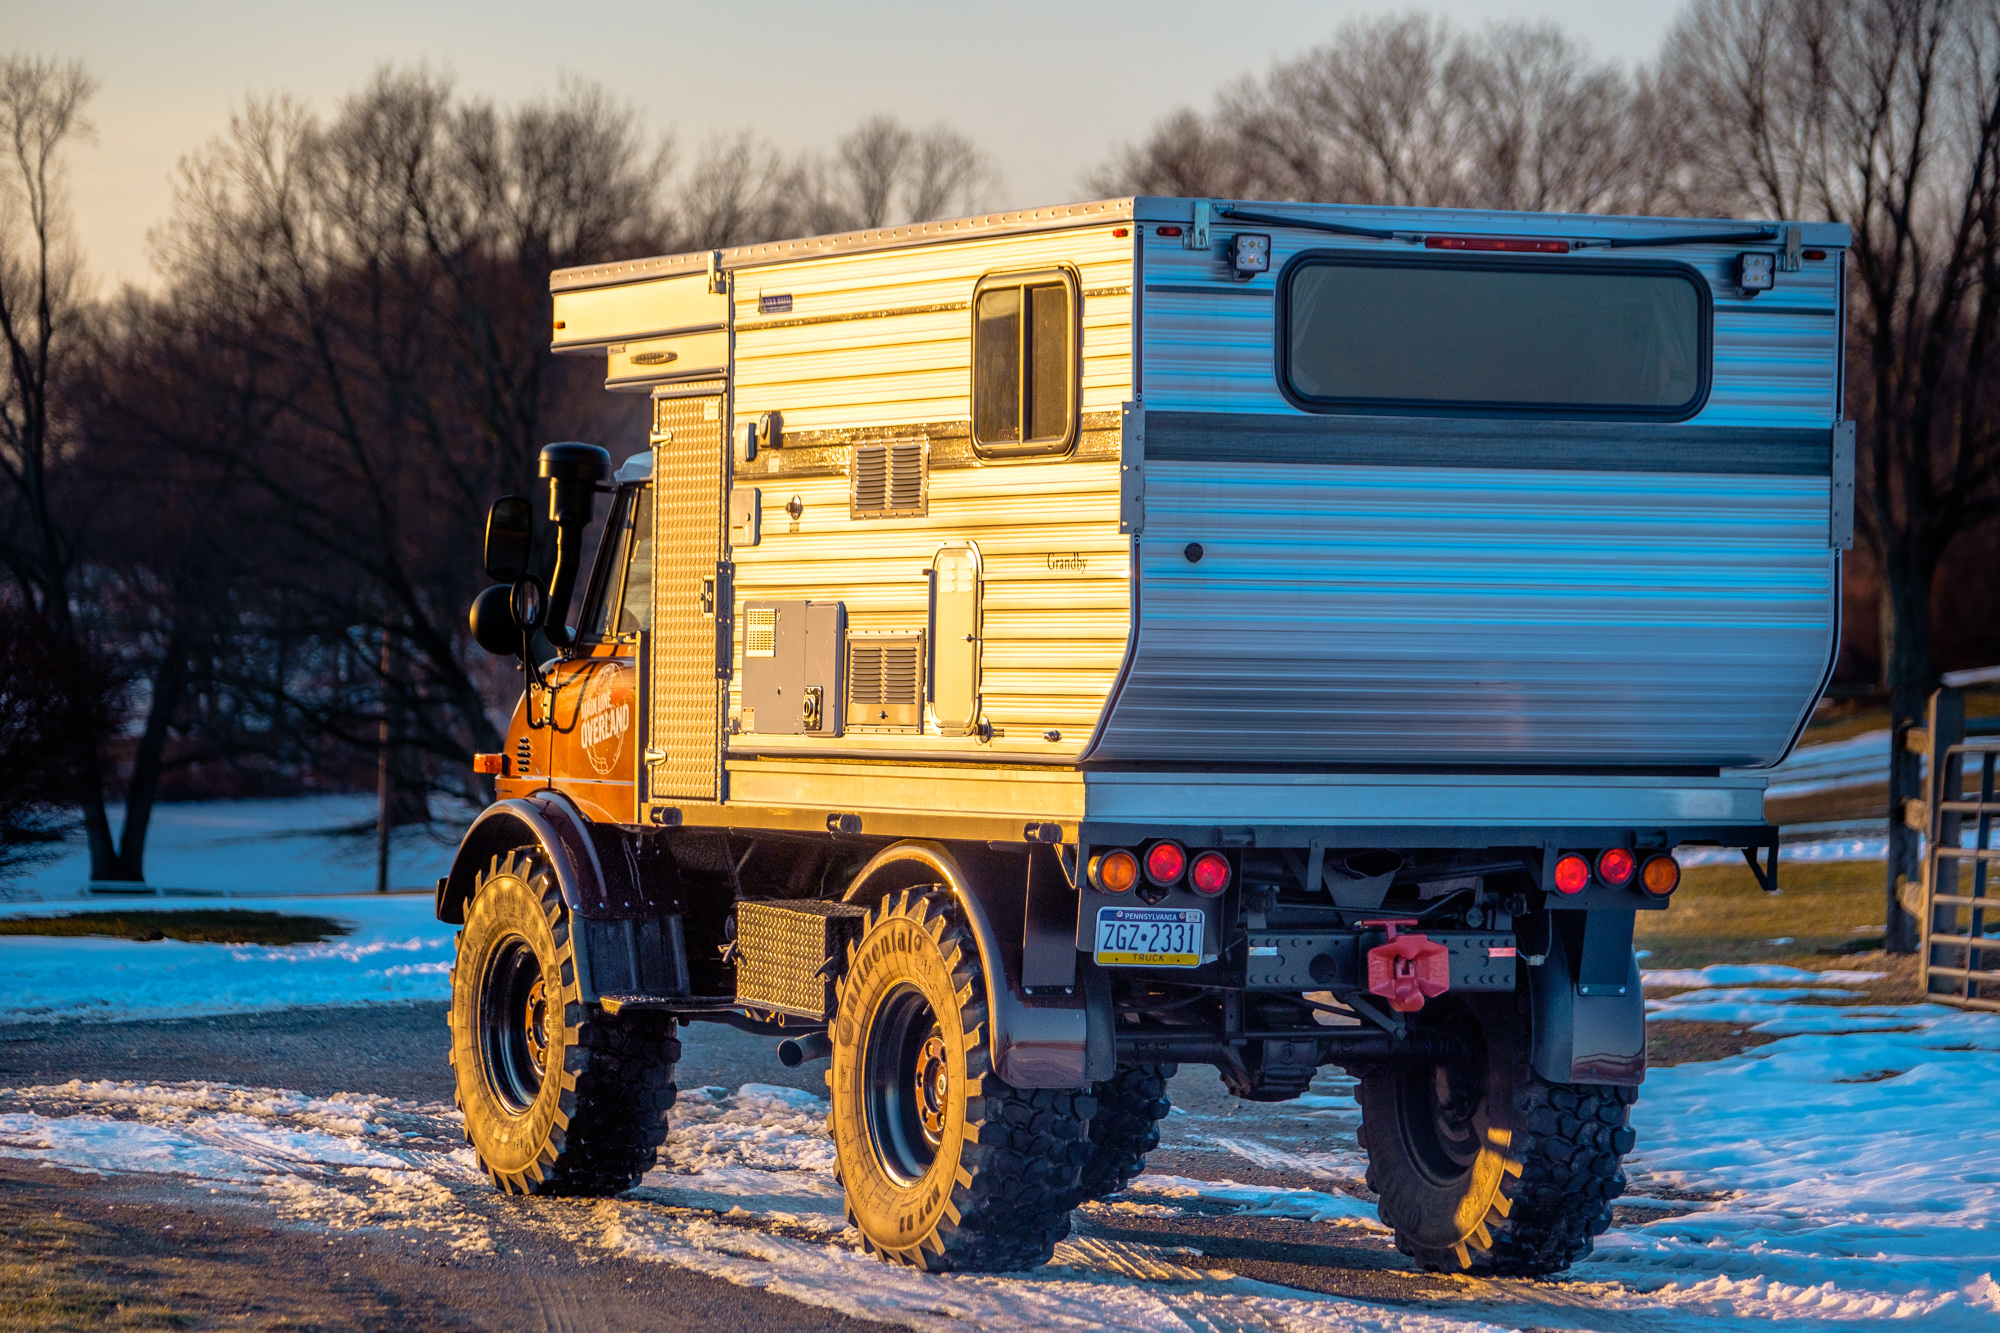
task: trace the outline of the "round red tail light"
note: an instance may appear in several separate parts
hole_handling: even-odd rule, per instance
[[[1555,865],[1554,886],[1560,894],[1573,895],[1580,893],[1589,885],[1591,871],[1588,861],[1581,855],[1572,853],[1561,856]]]
[[[1682,873],[1678,863],[1671,855],[1658,855],[1647,859],[1641,871],[1640,880],[1642,888],[1649,894],[1656,897],[1668,897],[1677,887]]]
[[[1092,858],[1089,869],[1090,879],[1100,890],[1113,893],[1127,892],[1135,886],[1139,877],[1139,867],[1137,859],[1129,850],[1116,849]]]
[[[1195,891],[1207,896],[1220,895],[1228,886],[1231,876],[1231,868],[1226,857],[1216,851],[1206,851],[1196,857],[1191,868],[1190,878]]]
[[[1603,882],[1613,887],[1623,887],[1631,882],[1637,867],[1637,860],[1633,853],[1623,848],[1610,848],[1599,854],[1596,867],[1598,875]]]
[[[1178,883],[1186,868],[1187,856],[1181,845],[1171,841],[1160,841],[1147,852],[1145,865],[1148,878],[1155,884],[1164,887]]]

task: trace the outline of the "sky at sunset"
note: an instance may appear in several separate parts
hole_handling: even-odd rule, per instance
[[[501,0],[350,0],[336,7],[188,0],[172,5],[115,0],[0,0],[0,50],[83,60],[101,85],[89,108],[96,139],[73,150],[69,178],[80,240],[99,284],[151,280],[146,233],[169,212],[177,160],[221,131],[246,96],[285,92],[323,110],[362,85],[380,64],[425,65],[452,73],[462,92],[507,103],[549,95],[565,75],[596,82],[641,111],[650,130],[671,134],[687,158],[712,134],[750,128],[787,151],[825,147],[863,116],[886,111],[918,126],[945,120],[988,149],[1003,179],[990,204],[1020,207],[1081,197],[1081,176],[1176,105],[1208,106],[1216,87],[1324,40],[1342,21],[1412,8],[1368,0],[1272,0],[1236,5],[1019,0],[973,7],[880,0],[562,5]],[[1632,64],[1651,56],[1671,18],[1672,7],[1603,0],[1438,0],[1421,7],[1471,27],[1506,19],[1554,20],[1605,57]]]

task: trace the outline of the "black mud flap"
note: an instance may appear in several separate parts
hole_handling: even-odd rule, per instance
[[[1539,964],[1527,967],[1532,1020],[1532,1066],[1541,1077],[1552,1082],[1637,1086],[1643,1082],[1646,1065],[1645,1009],[1640,973],[1632,945],[1633,913],[1629,911],[1553,911],[1548,914],[1547,944]],[[1531,952],[1524,937],[1522,953]]]

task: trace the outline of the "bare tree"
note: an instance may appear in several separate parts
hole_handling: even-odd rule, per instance
[[[1179,108],[1162,119],[1142,142],[1118,147],[1110,160],[1084,177],[1084,189],[1094,197],[1149,195],[1172,197],[1244,197],[1255,192],[1250,163],[1234,136],[1190,108]]]
[[[920,131],[907,128],[892,116],[869,117],[839,140],[831,156],[806,156],[793,171],[790,182],[797,193],[798,206],[793,218],[805,230],[821,233],[877,227],[978,211],[997,178],[988,158],[971,141],[942,124]]]
[[[1936,679],[1931,608],[1940,564],[1955,540],[2000,515],[2000,4],[1993,0],[1697,0],[1671,32],[1660,79],[1689,154],[1679,187],[1687,204],[1789,217],[1825,217],[1852,226],[1848,401],[1858,428],[1862,533],[1885,574],[1883,657],[1895,720],[1914,721]],[[1890,948],[1914,949],[1914,923],[1890,894]]]
[[[52,734],[69,749],[66,766],[88,835],[92,878],[133,878],[113,839],[101,783],[102,749],[112,730],[100,662],[87,646],[76,619],[79,569],[93,505],[67,463],[75,442],[67,438],[64,394],[80,351],[87,314],[80,257],[71,238],[63,181],[63,153],[69,143],[91,133],[82,111],[95,86],[83,67],[14,55],[0,61],[0,139],[7,149],[0,199],[0,333],[7,353],[0,371],[0,471],[6,478],[4,521],[0,521],[0,558],[14,584],[14,612],[37,641],[43,679],[57,687],[48,703],[61,717]]]
[[[1551,25],[1498,25],[1475,37],[1458,34],[1440,19],[1412,16],[1350,22],[1328,43],[1223,90],[1209,118],[1185,109],[1174,112],[1140,145],[1123,148],[1087,182],[1098,193],[1155,193],[1389,204],[1585,211],[1621,208],[1632,195],[1634,83],[1615,66],[1592,61],[1587,50]]]

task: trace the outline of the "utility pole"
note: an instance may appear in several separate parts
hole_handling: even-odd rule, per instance
[[[383,629],[379,665],[381,684],[381,713],[378,736],[378,802],[376,868],[376,893],[387,894],[392,822],[391,744],[392,740],[390,674],[392,664],[390,631],[386,624]]]

